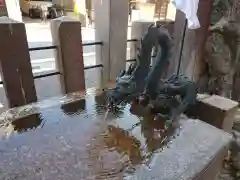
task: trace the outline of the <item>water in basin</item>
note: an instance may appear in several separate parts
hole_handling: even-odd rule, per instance
[[[155,121],[150,113],[143,118],[137,114],[144,114],[141,109],[136,108],[132,105],[128,104],[123,105],[111,111],[106,115],[104,96],[100,91],[93,90],[86,94],[78,93],[71,94],[64,97],[59,97],[33,104],[9,110],[0,115],[0,180],[14,179],[19,180],[93,180],[102,179],[107,180],[151,179],[164,180],[197,179],[199,173],[204,171],[209,165],[214,157],[224,148],[228,145],[231,140],[230,135],[222,131],[201,121],[186,118],[182,118],[164,131],[161,121]]]
[[[156,123],[152,124],[147,118],[142,118],[132,114],[129,111],[130,105],[126,104],[111,112],[109,112],[105,118],[106,109],[103,95],[96,93],[90,93],[85,96],[68,96],[62,101],[50,100],[34,105],[13,109],[1,115],[0,133],[0,179],[40,179],[44,178],[51,179],[122,179],[133,173],[137,166],[144,165],[149,168],[155,153],[159,153],[164,144],[174,136],[167,134],[171,131],[164,131],[156,126]]]

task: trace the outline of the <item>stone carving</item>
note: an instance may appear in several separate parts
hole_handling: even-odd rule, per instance
[[[206,64],[205,70],[200,78],[202,82],[198,85],[201,87],[201,91],[210,93],[217,94],[230,98],[239,102],[240,96],[240,27],[240,0],[213,0],[213,7],[211,17],[211,22],[212,26],[209,28],[210,32],[206,45],[206,55],[204,59]],[[239,134],[240,129],[238,129],[240,122],[239,117],[238,112],[234,120],[233,134],[234,140],[229,155],[225,160],[223,168],[216,180],[231,180],[240,178],[240,168],[239,164],[240,160],[240,132]]]
[[[240,38],[240,25],[239,21],[240,15],[240,1],[236,0],[213,0],[213,10],[211,16],[211,23],[213,25],[209,28],[210,32],[210,36],[208,38],[206,46],[206,55],[204,59],[206,66],[205,70],[202,74],[199,85],[201,87],[201,91],[224,96],[238,101],[240,96],[239,97],[240,87],[239,83],[240,71],[240,46],[239,42]]]

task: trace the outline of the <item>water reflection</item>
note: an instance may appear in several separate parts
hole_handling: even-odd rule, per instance
[[[145,113],[143,117],[143,115],[141,107],[134,107],[133,108],[134,104],[132,104],[131,108],[137,117],[138,115],[139,121],[132,126],[126,129],[122,128],[121,129],[123,117],[113,125],[108,125],[107,135],[105,138],[105,142],[108,148],[113,148],[121,154],[126,154],[128,157],[132,165],[142,164],[143,160],[147,164],[151,162],[152,157],[157,151],[162,149],[172,138],[175,133],[178,126],[177,122],[171,125],[166,128],[163,121],[154,119],[154,115],[150,113],[148,114]],[[146,141],[140,141],[143,137]],[[128,121],[131,121],[130,117]]]
[[[59,102],[59,104],[51,102],[55,106],[41,106],[35,105],[38,113],[27,113],[23,116],[10,122],[15,131],[22,132],[21,136],[16,136],[5,141],[0,141],[0,147],[4,149],[4,153],[0,155],[0,169],[6,170],[5,177],[7,177],[12,173],[20,174],[24,171],[26,179],[43,179],[45,176],[52,180],[57,179],[82,179],[88,179],[88,177],[96,177],[92,179],[121,179],[128,173],[127,170],[132,169],[131,173],[135,173],[135,168],[139,165],[151,162],[151,158],[170,140],[175,131],[175,127],[171,127],[165,130],[161,121],[155,120],[151,113],[142,113],[144,110],[138,108],[128,104],[123,105],[110,112],[106,122],[103,115],[106,111],[106,104],[104,94],[94,94],[84,96],[69,96],[65,99],[61,99],[64,103]],[[42,171],[38,178],[35,178],[35,167]],[[23,133],[31,129],[35,129],[45,124],[44,128],[27,133]],[[73,176],[69,178],[60,178],[66,175]],[[17,110],[12,112],[20,113],[16,107]],[[130,109],[136,110],[131,113]],[[87,174],[82,177],[83,172]],[[45,103],[50,105],[50,102]]]
[[[84,99],[78,99],[80,100],[76,100],[65,103],[61,106],[61,108],[65,114],[69,115],[78,114],[85,110],[86,102],[86,100]]]
[[[127,155],[132,165],[136,165],[141,163],[140,162],[144,159],[143,158],[141,151],[141,143],[138,139],[131,135],[130,134],[129,132],[121,128],[114,126],[110,126],[112,125],[108,126],[107,136],[105,138],[105,142],[108,148],[110,149],[114,148],[118,153]]]
[[[106,96],[105,95],[106,92],[104,90],[103,92],[95,96],[95,106],[96,112],[98,115],[102,114],[103,111],[106,112],[107,108]],[[124,112],[124,109],[126,105],[124,104],[120,105],[122,106],[117,106],[112,109],[109,109],[109,110],[113,116],[111,117],[113,118],[117,118],[123,116]]]
[[[32,114],[16,119],[11,122],[11,123],[13,127],[14,131],[16,131],[20,133],[21,132],[25,132],[29,130],[35,129],[42,124],[43,119],[42,118],[40,114],[38,113],[34,114]]]

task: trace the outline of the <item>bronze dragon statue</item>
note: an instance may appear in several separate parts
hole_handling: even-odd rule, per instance
[[[167,31],[160,30],[160,28],[153,25],[151,25],[148,30],[145,36],[141,40],[141,46],[138,52],[136,62],[130,65],[127,71],[123,70],[120,74],[116,79],[116,87],[112,89],[105,89],[109,103],[114,104],[118,104],[123,101],[131,99],[137,96],[144,91],[146,84],[151,82],[146,79],[150,71],[151,59],[152,50],[158,45],[162,47],[168,46],[169,41],[170,37]],[[168,62],[167,57],[168,53],[164,51],[162,55],[161,59],[157,64],[160,73],[162,73],[164,68]],[[157,56],[155,59],[159,58],[159,51]],[[167,51],[170,49],[166,47],[165,50]]]
[[[174,120],[182,113],[186,110],[189,105],[195,103],[197,91],[196,84],[186,77],[182,75],[174,75],[167,80],[163,80],[162,75],[168,64],[171,46],[171,39],[167,29],[161,26],[151,25],[148,29],[147,33],[141,41],[141,47],[137,56],[137,60],[127,70],[122,72],[116,79],[116,87],[112,89],[106,89],[106,95],[109,106],[117,105],[123,101],[133,102],[143,108],[142,113],[151,111],[158,118],[166,120]],[[151,55],[153,49],[157,50],[157,54],[154,58],[154,63],[152,67],[150,67],[151,61]]]

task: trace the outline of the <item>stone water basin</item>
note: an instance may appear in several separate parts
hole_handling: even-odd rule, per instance
[[[106,110],[104,104],[104,96],[101,91],[93,90],[88,90],[88,93],[76,93],[68,95],[64,97],[59,97],[33,104],[9,110],[0,115],[0,180],[14,179],[19,180],[92,180],[98,179],[119,180],[123,179],[144,180],[180,180],[197,179],[212,180],[217,168],[215,161],[222,160],[224,152],[226,151],[231,140],[230,135],[212,126],[198,120],[189,119],[183,116],[175,124],[164,131],[154,122],[147,117],[143,118],[137,116],[130,113],[130,105],[128,104],[122,106],[113,112],[109,112],[106,117]]]

